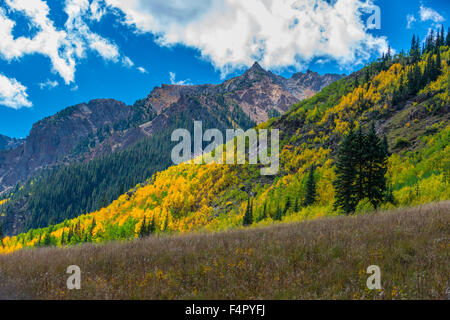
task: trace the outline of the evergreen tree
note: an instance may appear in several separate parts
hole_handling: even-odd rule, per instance
[[[386,180],[385,176],[387,171],[387,160],[388,156],[387,145],[387,140],[383,139],[383,141],[377,136],[374,123],[372,123],[366,138],[367,142],[364,149],[367,155],[365,167],[365,194],[375,208],[377,208],[384,199],[386,188]]]
[[[355,143],[355,134],[352,126],[348,134],[343,139],[338,149],[336,163],[336,180],[334,181],[334,185],[336,192],[335,208],[341,208],[348,214],[354,211],[357,204],[355,181],[356,174]]]
[[[260,220],[265,220],[267,217],[267,204],[265,201],[263,208],[263,210]]]
[[[45,233],[43,241],[43,245],[46,246],[50,246],[52,244],[51,241],[51,237],[50,232],[46,232],[48,233]]]
[[[446,41],[446,45],[450,47],[450,28],[449,26],[447,33]]]
[[[143,238],[147,236],[148,234],[148,232],[146,224],[146,219],[145,214],[143,220],[139,233],[139,238]]]
[[[149,223],[148,228],[148,234],[150,234],[155,233],[156,229],[156,226],[154,221],[154,217],[152,217],[152,221]]]
[[[0,239],[3,239],[4,235],[3,228],[3,224],[0,224]]]
[[[356,204],[365,197],[365,187],[364,189],[365,182],[365,178],[364,173],[367,156],[365,151],[367,147],[366,145],[367,143],[366,137],[363,132],[361,127],[359,127],[356,133],[354,142],[355,146],[355,150],[356,172],[355,179],[356,183],[355,185],[357,197]]]
[[[288,195],[286,202],[283,213],[283,216],[286,215],[288,210],[290,209],[291,205],[290,197]]]
[[[73,237],[73,229],[71,228],[69,228],[69,230],[67,238],[67,243],[68,243],[70,244]]]
[[[304,204],[305,206],[309,206],[314,204],[316,199],[316,185],[314,177],[314,170],[315,172],[314,166],[310,166],[309,173],[306,185],[306,195]]]
[[[274,218],[274,220],[281,221],[282,219],[282,211],[280,206],[278,203],[276,211]]]
[[[420,59],[420,49],[419,44],[420,46],[420,40],[418,36],[417,35],[417,39],[415,35],[413,35],[410,52],[411,62],[412,64],[417,63]]]
[[[445,26],[441,25],[440,38],[440,40],[438,48],[441,46],[444,46],[445,44],[445,40],[444,27]]]
[[[253,221],[252,202],[250,198],[250,196],[248,196],[247,208],[246,209],[243,220],[243,224],[244,226],[248,226],[252,224],[253,222]]]
[[[299,198],[298,195],[295,199],[293,211],[296,212],[300,211],[299,210]]]

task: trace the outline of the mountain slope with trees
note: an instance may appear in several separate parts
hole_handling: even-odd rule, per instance
[[[253,226],[270,224],[276,221],[288,222],[333,215],[368,212],[375,208],[384,209],[450,199],[450,118],[450,46],[444,44],[441,36],[436,37],[429,35],[426,46],[417,53],[417,37],[413,38],[410,53],[391,54],[390,50],[380,59],[348,77],[333,83],[312,97],[296,104],[283,115],[260,124],[256,128],[280,129],[280,171],[275,176],[260,176],[259,165],[200,165],[182,164],[158,173],[146,182],[123,194],[110,205],[99,210],[56,225],[3,239],[3,252],[10,252],[25,247],[48,245],[61,246],[83,242],[100,242],[118,239],[128,239],[152,233],[186,232],[198,230],[221,230],[244,225]]]
[[[43,227],[72,218],[84,213],[97,210],[109,204],[121,194],[152,176],[155,172],[165,169],[171,164],[170,155],[174,143],[170,143],[171,132],[178,128],[192,129],[194,120],[202,120],[204,129],[249,128],[271,116],[285,112],[290,106],[343,76],[328,74],[322,76],[314,72],[298,73],[287,79],[265,70],[256,63],[242,75],[218,85],[164,85],[154,88],[147,98],[139,100],[132,106],[113,100],[95,100],[68,108],[35,124],[23,145],[15,149],[0,153],[0,189],[10,189],[2,196],[11,200],[4,206],[0,221],[8,234],[15,234],[32,228]]]

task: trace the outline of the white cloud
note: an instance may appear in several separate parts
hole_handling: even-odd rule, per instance
[[[416,22],[416,17],[415,19],[414,15],[410,14],[408,14],[406,18],[407,20],[407,29],[410,29],[413,23]]]
[[[40,54],[49,58],[52,66],[52,71],[60,75],[68,85],[74,81],[77,61],[85,57],[88,50],[94,51],[105,60],[115,62],[121,62],[119,48],[109,40],[91,31],[86,21],[99,21],[105,12],[99,0],[64,0],[64,10],[68,17],[63,30],[57,29],[49,16],[50,10],[45,0],[5,0],[5,9],[0,7],[0,57],[9,61],[19,59],[28,54]],[[16,38],[12,34],[16,23],[7,16],[6,12],[23,14],[29,20],[29,24],[39,31],[32,37],[21,36]]]
[[[148,71],[143,67],[137,67],[138,71],[144,74],[148,73]]]
[[[435,23],[439,23],[445,21],[445,20],[438,12],[431,8],[424,7],[422,4],[420,7],[419,15],[420,14],[421,21],[432,21]]]
[[[122,65],[128,68],[130,68],[134,66],[134,62],[128,57],[126,56],[122,58]]]
[[[69,38],[76,48],[76,53],[78,57],[83,57],[87,48],[97,52],[103,59],[118,62],[120,56],[118,47],[113,43],[97,34],[92,32],[84,20],[84,17],[89,16],[90,10],[90,4],[88,0],[65,0],[65,9],[64,9],[68,16],[65,26],[69,34]]]
[[[70,91],[72,91],[73,92],[78,90],[79,89],[78,85],[73,86],[71,89],[70,87]]]
[[[6,16],[5,10],[0,7],[0,40],[0,55],[8,61],[21,58],[25,55],[37,53],[44,55],[50,58],[53,70],[61,75],[67,83],[73,81],[73,76],[75,68],[75,63],[71,49],[67,40],[67,33],[56,29],[48,17],[49,9],[46,3],[38,0],[32,1],[6,0],[6,3],[11,10],[20,12],[29,18],[31,24],[36,27],[40,31],[32,38],[27,38],[22,36],[15,39],[12,33],[15,23]]]
[[[369,33],[361,12],[371,6],[373,1],[353,0],[318,1],[302,0],[222,0],[176,1],[156,0],[152,1],[140,0],[123,1],[119,0],[103,0],[112,8],[122,10],[125,15],[124,23],[134,27],[137,32],[147,32],[155,35],[159,44],[166,46],[181,44],[198,49],[204,58],[212,62],[215,67],[221,71],[223,75],[235,69],[250,65],[257,59],[263,67],[274,69],[292,67],[299,69],[313,59],[319,57],[331,58],[344,67],[353,66],[368,59],[372,52],[380,53],[386,51],[388,45],[385,37],[375,37]]]
[[[91,18],[96,21],[100,21],[104,14],[105,14],[105,10],[101,5],[99,0],[94,0],[90,5]]]
[[[32,103],[28,99],[28,95],[26,92],[27,88],[20,83],[14,78],[9,78],[1,74],[0,75],[0,104],[14,109],[18,109],[24,107],[31,107]]]
[[[52,81],[49,79],[48,78],[45,82],[39,83],[39,86],[41,90],[44,89],[50,89],[48,90],[55,88],[59,84],[57,80]]]
[[[174,85],[191,85],[190,81],[189,79],[177,81],[176,78],[176,73],[172,72],[169,72],[170,83]]]

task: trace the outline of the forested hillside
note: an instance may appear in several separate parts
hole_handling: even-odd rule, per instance
[[[170,141],[170,133],[177,128],[192,129],[193,120],[202,120],[204,129],[215,128],[222,130],[226,128],[240,128],[247,129],[262,121],[285,112],[292,104],[310,96],[333,81],[340,79],[343,75],[330,74],[320,75],[314,72],[298,73],[287,79],[265,70],[256,63],[242,75],[230,79],[218,85],[164,85],[154,88],[146,98],[139,100],[131,107],[117,101],[101,99],[67,108],[56,114],[36,123],[23,145],[13,150],[0,152],[0,191],[10,189],[1,196],[10,200],[4,208],[0,221],[8,234],[15,234],[34,228],[48,226],[106,206],[124,192],[149,178],[156,172],[167,168],[170,164],[170,153],[173,145]]]
[[[258,128],[278,128],[281,135],[280,172],[274,176],[261,176],[258,165],[200,165],[182,164],[158,173],[146,182],[123,194],[110,205],[91,213],[44,228],[31,230],[17,236],[3,238],[0,252],[7,253],[24,247],[47,246],[64,246],[70,244],[142,237],[155,233],[186,232],[196,230],[220,230],[245,225],[264,225],[279,221],[287,222],[342,214],[363,213],[377,208],[388,209],[450,199],[450,43],[445,43],[443,34],[429,36],[423,49],[419,48],[419,39],[414,37],[409,52],[393,55],[389,50],[382,58],[350,76],[335,82],[311,98],[294,105],[289,111],[280,117],[258,125]],[[359,165],[355,156],[346,156],[359,145],[369,155]],[[376,176],[380,187],[375,190],[369,190],[367,181]],[[8,207],[10,200],[2,208]]]

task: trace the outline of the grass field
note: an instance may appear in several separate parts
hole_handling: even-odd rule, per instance
[[[67,248],[45,248],[19,251],[9,255],[0,256],[0,299],[253,299],[447,299],[450,270],[450,202],[442,202],[414,208],[347,217],[329,218],[290,224],[279,224],[264,228],[242,229],[220,233],[196,234],[177,236],[164,236],[128,242],[118,242],[101,245],[91,244]],[[382,290],[369,290],[366,286],[367,275],[366,270],[369,265],[378,265],[381,270]],[[70,265],[78,265],[82,270],[81,290],[68,290],[66,268]]]

